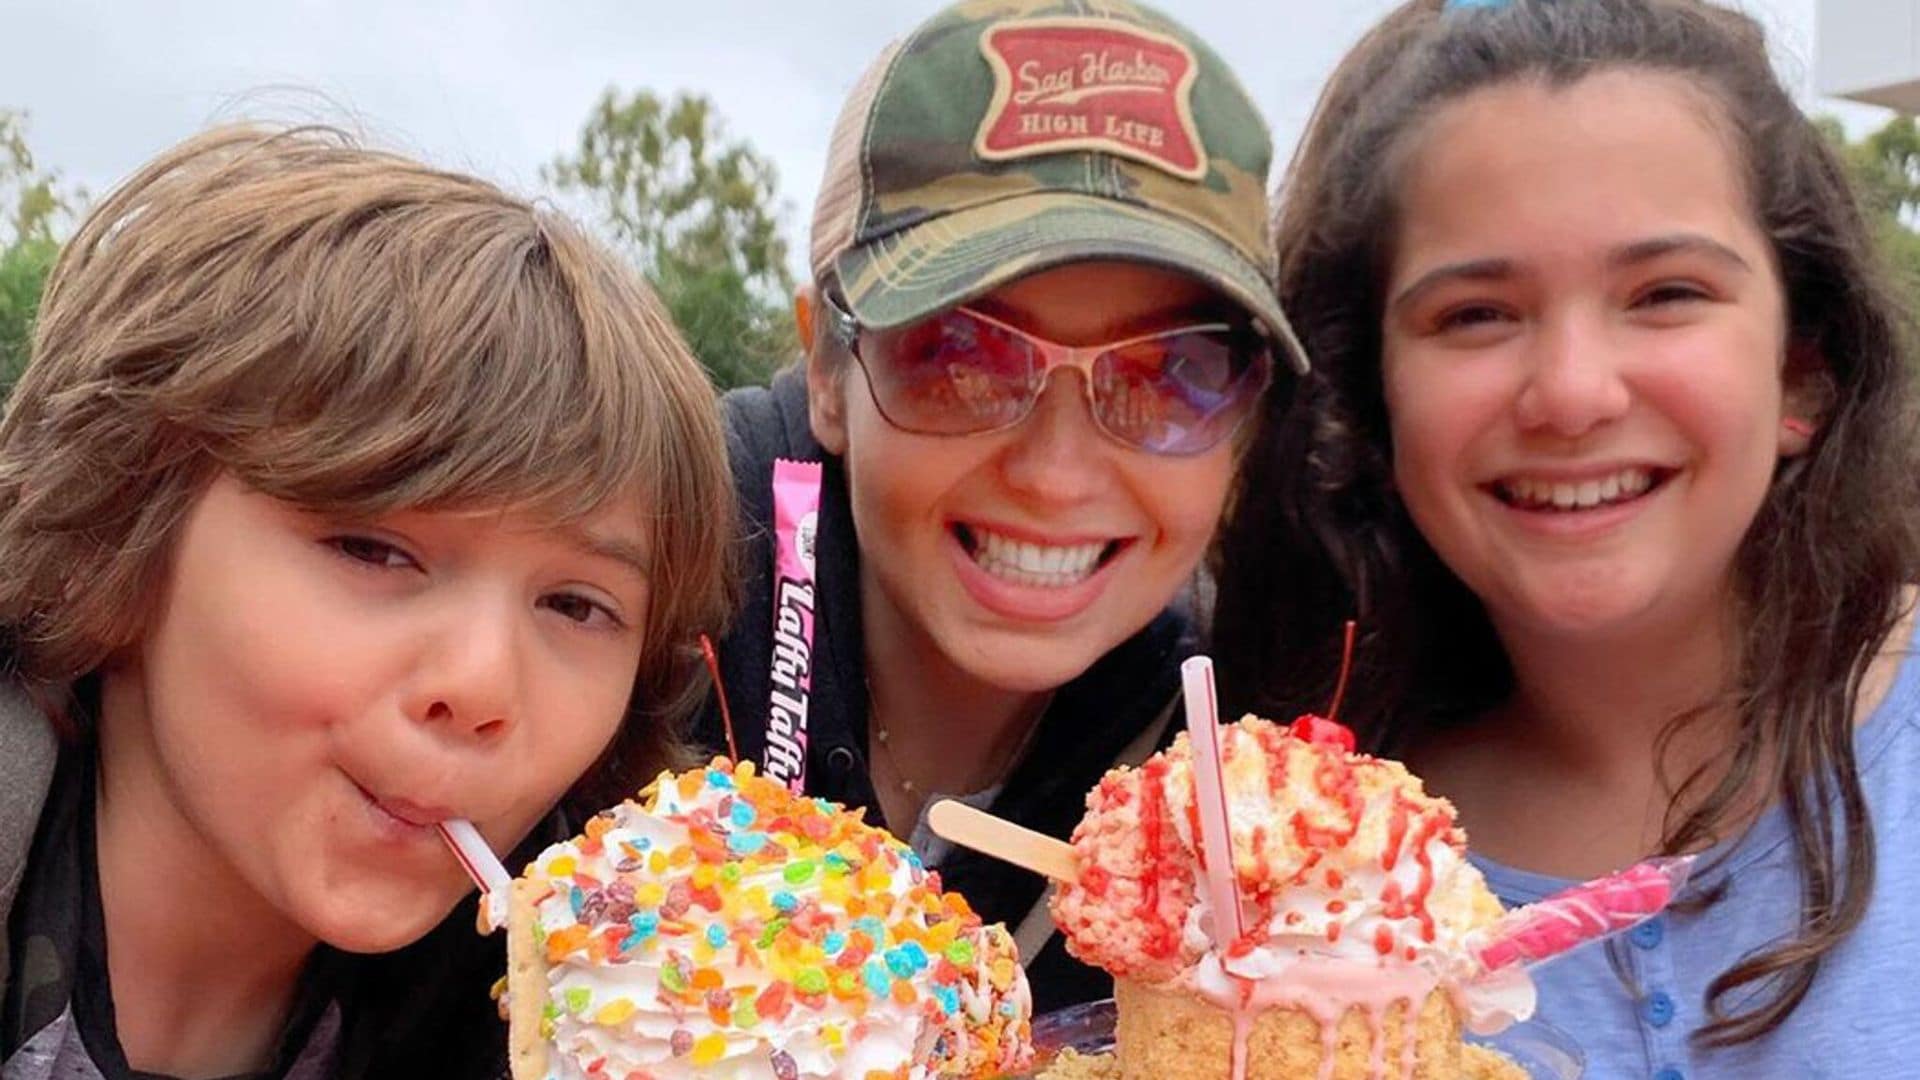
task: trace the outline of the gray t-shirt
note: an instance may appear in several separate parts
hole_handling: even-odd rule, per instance
[[[0,1080],[171,1080],[135,1069],[126,1061],[115,1026],[94,837],[94,756],[90,745],[71,746],[61,755],[54,782],[36,830],[27,871],[6,925],[14,946],[7,984],[0,998]],[[331,1075],[341,1032],[340,1012],[329,991],[331,966],[317,960],[304,971],[275,1061],[268,1069],[230,1080],[322,1080]]]
[[[89,1052],[70,1006],[0,1067],[0,1080],[109,1080]],[[333,1052],[338,1040],[339,1012],[337,1005],[330,1005],[315,1026],[305,1049],[281,1076],[283,1080],[326,1080],[332,1074]]]

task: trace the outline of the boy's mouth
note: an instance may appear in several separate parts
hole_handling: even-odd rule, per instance
[[[350,781],[374,809],[401,825],[419,829],[429,829],[440,822],[460,816],[448,808],[417,803],[403,798],[379,795],[349,776]]]
[[[1516,509],[1534,512],[1573,513],[1628,503],[1645,497],[1664,485],[1678,470],[1649,466],[1628,466],[1607,473],[1578,480],[1553,479],[1519,474],[1502,477],[1488,485],[1488,490],[1503,503]]]
[[[985,526],[954,523],[951,527],[956,538],[975,564],[992,576],[1016,585],[1041,588],[1064,588],[1084,582],[1112,560],[1130,541],[1119,539],[1059,545],[1021,540],[995,532]]]
[[[422,805],[403,799],[384,797],[376,800],[378,806],[388,814],[408,824],[423,827],[429,827],[458,816],[450,810],[440,807]]]

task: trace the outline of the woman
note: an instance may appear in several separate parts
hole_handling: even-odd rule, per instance
[[[802,734],[774,746],[804,745],[806,791],[863,808],[910,843],[987,917],[1019,928],[1039,1009],[1107,995],[1107,977],[1066,957],[1037,906],[1045,882],[1021,870],[945,846],[925,828],[924,810],[935,797],[957,797],[1031,828],[1065,838],[1080,816],[1085,793],[1116,760],[1148,753],[1166,730],[1189,637],[1175,602],[1210,542],[1259,398],[1297,353],[1270,289],[1264,199],[1270,137],[1251,100],[1210,49],[1165,17],[1118,3],[1091,17],[1030,0],[986,19],[963,7],[943,11],[881,55],[854,91],[837,125],[812,231],[812,280],[795,302],[807,364],[727,400],[732,460],[748,532],[746,605],[720,652],[739,754],[764,761],[774,628],[772,463],[783,456],[822,462],[810,689]],[[728,747],[717,708],[700,733],[716,750]]]

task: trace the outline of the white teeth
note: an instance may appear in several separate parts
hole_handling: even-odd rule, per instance
[[[1040,587],[1062,587],[1079,583],[1091,575],[1106,544],[1099,543],[1065,546],[1042,545],[1011,539],[974,526],[971,531],[975,543],[971,553],[976,563],[993,575],[1017,584]]]
[[[1649,470],[1642,468],[1627,468],[1602,478],[1575,483],[1564,483],[1521,477],[1508,478],[1499,482],[1498,487],[1509,502],[1522,508],[1542,509],[1550,506],[1557,510],[1583,510],[1634,497],[1644,492],[1652,485],[1653,479]]]

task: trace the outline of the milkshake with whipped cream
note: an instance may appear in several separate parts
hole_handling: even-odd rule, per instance
[[[985,924],[899,841],[832,803],[795,794],[753,767],[717,759],[708,767],[661,776],[643,796],[598,815],[579,838],[547,848],[516,883],[503,1009],[511,1021],[514,1080],[684,1080],[777,1080],[984,1078],[1019,1072],[1030,1059],[1030,995],[1011,939],[1002,926]]]

